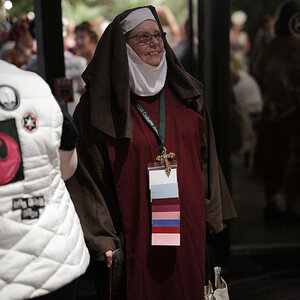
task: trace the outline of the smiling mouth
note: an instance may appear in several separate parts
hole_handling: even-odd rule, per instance
[[[147,54],[151,56],[155,56],[159,55],[159,52],[158,51],[152,51]]]

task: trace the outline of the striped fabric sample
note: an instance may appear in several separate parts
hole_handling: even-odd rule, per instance
[[[150,188],[152,215],[152,223],[151,244],[154,246],[180,246],[180,207],[179,202],[178,185],[176,181],[171,183],[159,184],[152,184]]]

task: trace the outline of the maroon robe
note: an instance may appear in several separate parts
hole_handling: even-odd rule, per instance
[[[99,292],[98,299],[107,299],[107,281],[102,279],[107,270],[104,266],[104,253],[119,248],[123,249],[126,255],[126,263],[114,269],[113,291],[114,299],[124,299],[122,290],[125,269],[127,273],[128,299],[140,300],[145,292],[151,299],[202,299],[205,238],[204,202],[207,229],[216,233],[220,232],[237,216],[217,156],[212,125],[206,105],[204,101],[202,84],[186,72],[176,57],[167,41],[164,42],[168,67],[166,82],[176,97],[167,92],[167,108],[166,148],[176,153],[179,164],[178,173],[181,204],[181,220],[182,244],[179,248],[167,247],[150,247],[150,214],[146,165],[154,160],[158,153],[158,147],[154,135],[133,110],[130,104],[130,89],[128,77],[128,64],[126,44],[120,22],[137,7],[123,12],[113,20],[102,35],[92,60],[82,76],[86,84],[86,91],[81,98],[74,114],[75,123],[80,133],[80,139],[77,146],[78,166],[74,176],[68,180],[67,185],[81,222],[88,247],[92,258],[90,267],[95,269],[94,276]],[[147,99],[150,105],[143,103],[156,123],[158,119],[158,103],[153,103],[155,111],[151,112],[151,99]],[[162,30],[155,8],[151,6],[147,6],[152,12]],[[206,120],[205,132],[202,136],[204,124],[201,114]],[[201,174],[202,169],[205,191],[204,195]],[[124,245],[124,229],[127,243]],[[163,296],[154,295],[156,292]]]
[[[165,140],[164,144],[168,150],[175,153],[178,166],[177,170],[180,202],[180,217],[181,244],[179,247],[173,246],[151,246],[151,210],[150,206],[147,168],[147,164],[154,161],[159,152],[157,140],[153,132],[140,115],[133,104],[131,104],[131,116],[133,120],[133,137],[132,141],[108,138],[108,150],[121,214],[125,237],[127,296],[127,300],[153,300],[168,299],[177,300],[203,299],[205,252],[205,200],[201,164],[201,156],[200,149],[205,125],[205,121],[203,117],[180,101],[169,88],[165,88]],[[159,96],[136,98],[144,108],[158,127],[159,123]]]

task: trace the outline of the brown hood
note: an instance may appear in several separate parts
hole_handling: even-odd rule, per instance
[[[81,100],[81,105],[88,105],[90,113],[90,124],[102,132],[115,138],[132,138],[132,129],[133,125],[130,113],[130,100],[129,73],[126,44],[120,23],[128,14],[134,10],[141,8],[141,7],[125,11],[117,16],[107,28],[101,38],[98,44],[93,58],[83,74],[83,78],[86,84],[86,91]],[[165,40],[164,44],[165,46],[168,69],[167,76],[167,83],[181,100],[186,101],[188,105],[193,107],[196,111],[200,112],[203,103],[202,90],[202,84],[188,74],[184,69],[176,57],[169,44]],[[146,6],[151,10],[158,23],[160,29],[162,30],[155,8],[152,6]]]

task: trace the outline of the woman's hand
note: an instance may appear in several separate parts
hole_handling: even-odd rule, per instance
[[[108,269],[109,268],[112,266],[113,252],[114,251],[110,250],[105,252],[105,257],[107,265]]]

